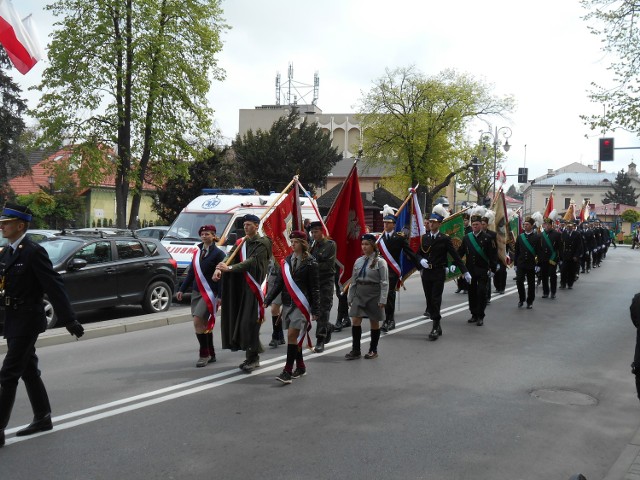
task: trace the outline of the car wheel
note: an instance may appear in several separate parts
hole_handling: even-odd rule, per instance
[[[44,310],[47,323],[47,328],[49,329],[55,327],[57,320],[57,316],[54,311],[52,304],[51,304],[46,296],[43,301],[44,305]]]
[[[172,298],[172,292],[168,284],[162,281],[158,281],[151,284],[146,290],[142,306],[145,313],[156,313],[166,311],[170,309]]]

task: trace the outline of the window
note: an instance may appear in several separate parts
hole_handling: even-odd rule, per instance
[[[107,240],[93,243],[87,245],[78,251],[73,257],[83,259],[90,265],[108,262],[112,260],[111,244]]]
[[[549,197],[545,197],[545,201],[544,204],[546,208],[546,204],[547,205],[549,201]]]
[[[142,245],[139,241],[133,240],[116,240],[116,246],[118,253],[118,257],[121,259],[130,259],[144,257],[145,255]]]
[[[570,207],[571,202],[571,198],[567,197],[565,197],[564,202],[564,208],[567,209]]]

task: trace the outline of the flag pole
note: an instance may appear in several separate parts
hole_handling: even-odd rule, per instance
[[[406,206],[411,198],[415,190],[419,187],[419,183],[414,187],[410,188],[407,196],[401,205],[397,210],[395,213],[396,218],[402,211]]]
[[[302,184],[299,181],[296,175],[296,180],[297,186],[299,186],[302,190],[304,194],[309,200],[313,209],[322,225],[325,233],[327,235],[329,235],[329,233],[325,223],[317,207],[314,203],[312,198],[310,192],[306,190]]]
[[[289,189],[297,180],[298,176],[296,174],[292,180],[279,195],[270,205],[262,215],[260,218],[260,224],[266,216],[275,206],[282,197],[286,194]],[[232,253],[224,262],[228,266],[235,257],[240,249],[240,248],[245,241],[247,236],[243,236],[240,242]]]

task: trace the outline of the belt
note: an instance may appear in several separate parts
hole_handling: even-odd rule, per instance
[[[379,283],[378,282],[368,281],[362,281],[358,280],[355,282],[359,285],[379,285]]]
[[[0,296],[0,307],[11,307],[16,308],[21,305],[42,302],[43,300],[42,298],[24,299],[13,297],[8,296]]]

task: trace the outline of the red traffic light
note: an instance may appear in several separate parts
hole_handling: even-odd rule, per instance
[[[614,161],[614,138],[600,138],[599,141],[599,161]]]

